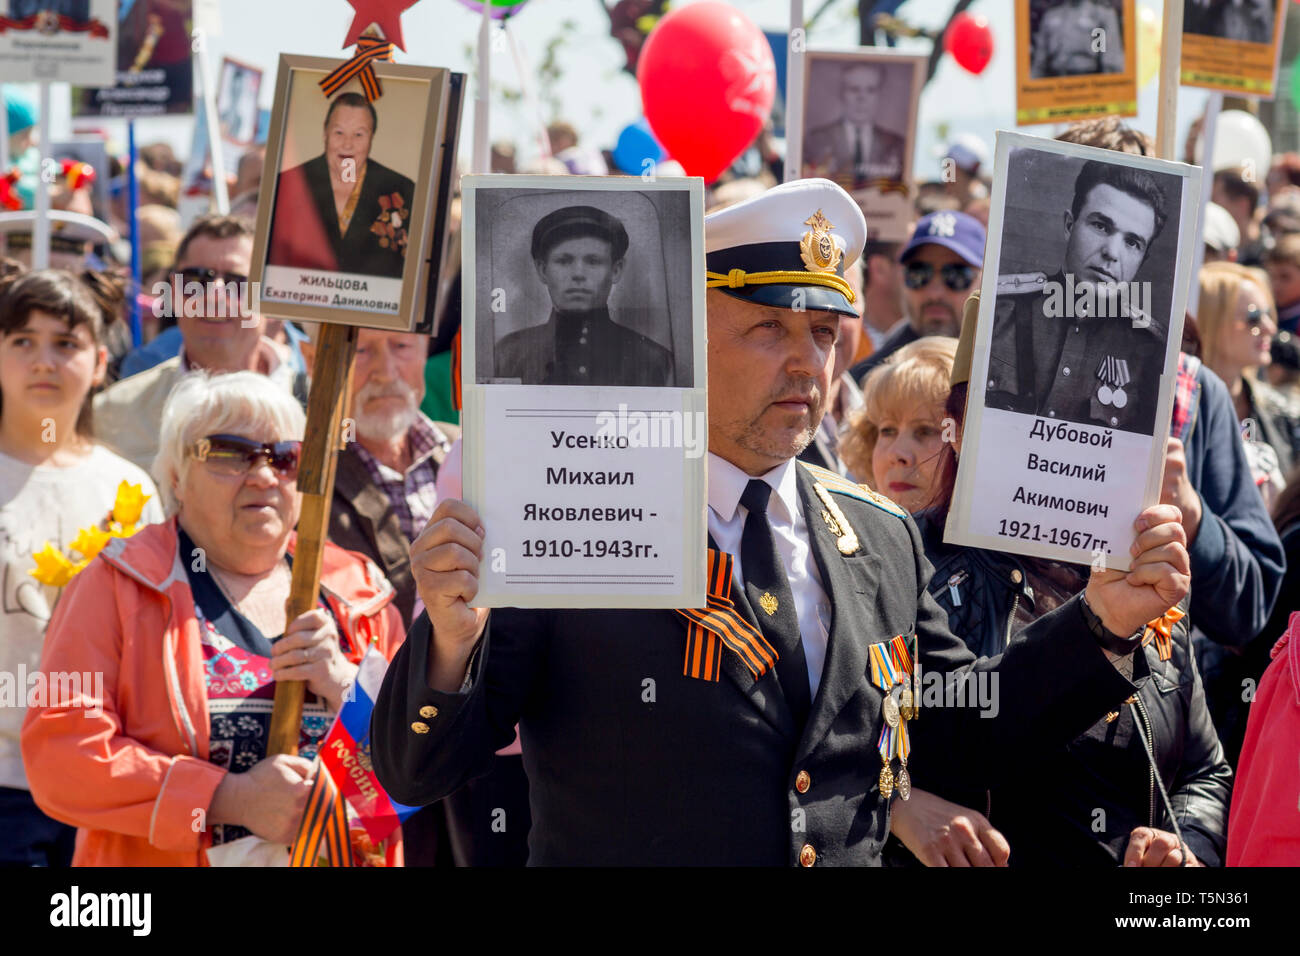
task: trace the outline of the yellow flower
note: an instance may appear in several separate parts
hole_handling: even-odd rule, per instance
[[[141,485],[131,485],[123,479],[118,488],[112,513],[112,517],[115,522],[125,526],[133,525],[139,521],[141,516],[144,504],[153,496],[143,494]]]
[[[98,528],[92,526],[79,529],[78,537],[69,545],[71,549],[84,555],[87,561],[94,558],[103,548],[112,537],[109,533]]]
[[[121,538],[129,537],[138,531],[138,526],[134,523],[123,526],[115,522],[110,524],[108,534],[110,537]]]
[[[47,541],[42,549],[33,555],[37,566],[28,572],[44,585],[59,588],[65,586],[78,569],[63,553],[58,551]]]

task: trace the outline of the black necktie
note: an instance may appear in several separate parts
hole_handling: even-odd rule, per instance
[[[809,676],[792,591],[778,552],[766,511],[772,489],[766,482],[753,478],[739,501],[748,509],[741,542],[741,560],[746,592],[763,634],[779,655],[776,672],[798,729],[802,730],[811,707]]]
[[[854,175],[857,179],[861,179],[865,178],[863,169],[864,161],[864,157],[861,133],[859,127],[853,126],[854,148]]]

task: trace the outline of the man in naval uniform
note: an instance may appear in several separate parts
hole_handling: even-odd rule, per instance
[[[1130,695],[1147,676],[1143,655],[1135,655],[1132,681],[1111,661],[1132,654],[1143,626],[1188,591],[1187,557],[1176,507],[1156,506],[1139,518],[1133,571],[1094,573],[1085,594],[1041,619],[1001,658],[976,660],[946,626],[946,617],[926,591],[931,573],[915,525],[902,509],[858,484],[794,460],[819,426],[831,375],[839,317],[852,311],[852,292],[842,275],[861,253],[865,219],[847,193],[826,179],[788,182],[707,218],[709,607],[705,610],[495,609],[472,608],[484,539],[479,517],[464,501],[444,500],[411,550],[417,585],[427,609],[390,665],[372,719],[372,757],[380,780],[394,798],[410,805],[436,801],[487,769],[518,723],[531,794],[531,864],[878,865],[893,806],[940,765],[981,786],[1011,762],[1031,759],[1038,748],[1062,745]],[[928,691],[941,673],[985,682],[996,671],[996,707],[965,706]],[[967,857],[990,860],[976,844]]]
[[[1151,284],[1134,281],[1166,219],[1166,199],[1155,177],[1145,170],[1088,160],[1077,175],[1071,208],[1062,213],[1067,244],[1062,265],[1049,277],[1044,271],[999,276],[986,397],[987,407],[1148,434],[1153,430],[1166,344],[1166,328],[1137,304],[1150,302],[1140,291]]]
[[[662,386],[674,384],[672,353],[647,337],[613,321],[607,303],[612,288],[621,279],[630,240],[622,223],[602,210],[586,205],[558,209],[543,217],[534,227],[530,251],[537,274],[547,289],[553,307],[547,322],[525,328],[504,336],[495,348],[496,378],[517,379],[524,385]]]

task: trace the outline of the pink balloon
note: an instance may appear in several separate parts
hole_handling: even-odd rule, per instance
[[[770,47],[760,29],[735,8],[714,0],[706,0],[669,11],[652,29],[641,51],[637,71],[645,116],[659,142],[682,166],[688,175],[698,175],[711,183],[754,141],[770,113],[775,93],[776,73]]]

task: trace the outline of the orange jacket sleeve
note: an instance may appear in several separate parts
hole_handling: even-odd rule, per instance
[[[45,813],[70,825],[141,837],[164,851],[198,850],[202,845],[206,812],[226,771],[195,756],[165,753],[124,733],[121,704],[129,699],[132,715],[156,739],[164,739],[174,724],[166,686],[134,687],[121,670],[125,622],[130,622],[131,640],[157,641],[162,660],[162,630],[168,626],[165,601],[156,599],[101,559],[94,561],[68,585],[48,626],[41,664],[43,673],[90,674],[93,680],[76,695],[28,708],[21,739],[24,764],[33,798]]]

